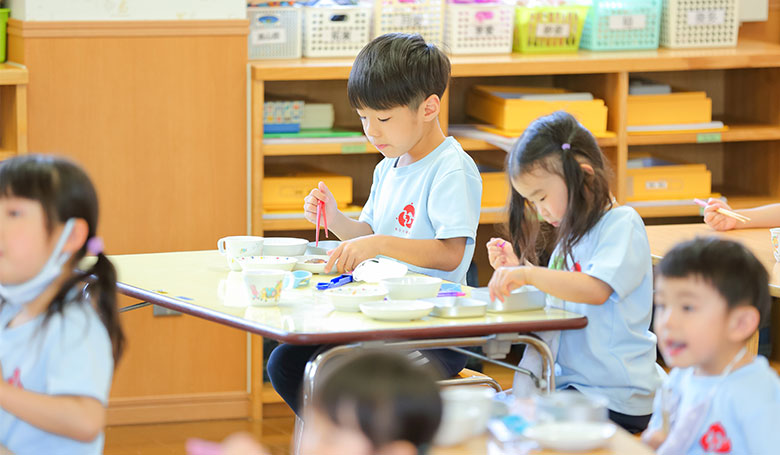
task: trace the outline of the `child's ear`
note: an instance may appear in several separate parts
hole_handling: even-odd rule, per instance
[[[422,104],[423,116],[424,121],[429,121],[433,120],[437,118],[440,112],[441,106],[441,101],[437,95],[433,94],[424,100]]]
[[[87,238],[89,231],[87,221],[81,218],[76,218],[70,235],[66,241],[62,251],[72,254],[81,249],[88,239]]]
[[[728,336],[731,341],[738,342],[744,341],[750,338],[758,329],[760,321],[760,313],[756,307],[748,305],[741,305],[730,310],[728,318]]]
[[[581,163],[580,165],[584,172],[590,175],[595,175],[595,172],[593,168],[590,164],[585,163]]]

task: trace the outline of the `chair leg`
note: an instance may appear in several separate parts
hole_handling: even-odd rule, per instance
[[[501,386],[492,378],[488,377],[472,376],[472,377],[448,379],[442,380],[437,382],[440,387],[447,387],[467,385],[483,385],[492,387],[499,394],[502,390]]]

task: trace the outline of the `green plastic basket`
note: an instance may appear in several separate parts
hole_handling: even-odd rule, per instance
[[[516,7],[514,41],[513,48],[514,52],[529,53],[577,52],[581,37],[589,6],[575,5],[563,5],[565,6],[525,7],[520,6]]]
[[[5,62],[6,60],[7,24],[9,16],[10,10],[5,8],[0,8],[0,62]]]

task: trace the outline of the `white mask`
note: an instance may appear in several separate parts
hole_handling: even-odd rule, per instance
[[[76,220],[72,218],[66,222],[62,233],[50,256],[38,274],[29,280],[25,282],[17,284],[7,285],[0,284],[0,298],[2,298],[6,305],[10,305],[14,313],[20,311],[23,305],[31,301],[37,297],[61,274],[63,265],[67,262],[72,254],[61,252],[73,229]]]

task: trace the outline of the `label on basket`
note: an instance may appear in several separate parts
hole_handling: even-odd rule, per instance
[[[646,15],[642,14],[636,15],[613,15],[609,16],[609,30],[638,30],[646,28]]]
[[[697,133],[697,143],[715,143],[722,142],[722,137],[720,132],[713,133]]]
[[[473,24],[469,26],[466,30],[466,38],[481,38],[494,37],[496,34],[496,25],[492,23],[483,23],[481,24]]]
[[[323,41],[332,43],[335,42],[349,42],[352,40],[351,33],[352,30],[346,29],[332,29],[330,30],[324,30],[321,36]]]
[[[648,190],[664,190],[668,189],[668,182],[665,180],[648,180],[645,184],[645,189]]]
[[[687,25],[692,26],[704,26],[721,25],[725,23],[725,19],[726,11],[723,9],[704,9],[702,10],[692,10],[687,12]]]
[[[418,28],[427,26],[429,22],[427,16],[424,14],[398,13],[394,18],[394,26],[401,28]]]
[[[279,28],[264,28],[250,31],[251,41],[253,45],[272,44],[284,44],[287,40],[285,28],[277,27]]]
[[[536,37],[543,38],[568,38],[570,33],[570,25],[562,23],[542,23],[537,25],[536,30]]]

